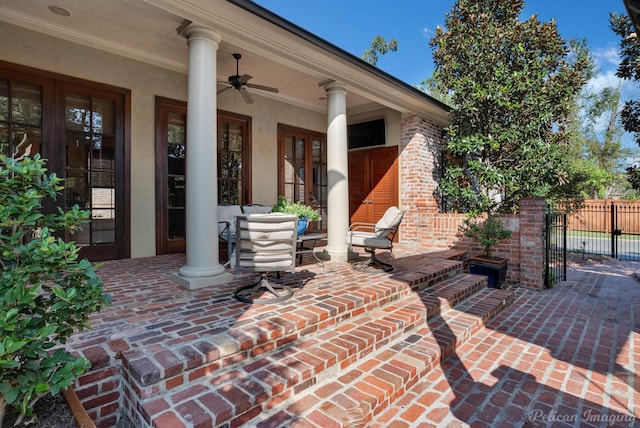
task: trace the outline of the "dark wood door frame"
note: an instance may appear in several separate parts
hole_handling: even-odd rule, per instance
[[[115,165],[115,210],[116,214],[115,239],[113,243],[97,243],[93,245],[80,246],[80,256],[93,261],[126,258],[131,257],[130,202],[130,136],[131,90],[7,62],[0,60],[0,78],[39,86],[42,90],[42,116],[41,155],[48,160],[47,169],[61,177],[66,177],[66,169],[67,165],[65,139],[65,99],[67,93],[79,93],[87,96],[113,100],[115,104],[115,118],[116,126],[114,159]],[[64,197],[59,197],[55,202],[45,201],[44,206],[46,211],[54,211],[56,207],[65,203]],[[92,226],[87,224],[85,231]]]
[[[304,173],[301,182],[304,187],[303,195],[299,194],[293,196],[294,202],[303,202],[325,213],[328,208],[326,198],[327,186],[326,161],[327,142],[325,134],[284,124],[278,124],[278,195],[288,197],[286,186],[292,183],[286,183],[285,177],[286,149],[286,137],[303,138],[305,142],[303,165]],[[326,215],[321,221],[309,223],[309,231],[326,231]],[[322,145],[318,159],[314,159],[314,152],[313,145],[315,141]]]
[[[185,239],[170,239],[168,229],[169,225],[168,212],[168,176],[167,145],[168,117],[170,113],[187,114],[187,106],[186,102],[160,97],[156,97],[155,106],[155,143],[156,199],[156,254],[167,254],[184,252],[186,248],[186,243]]]
[[[167,156],[168,145],[167,140],[168,118],[169,113],[187,114],[187,102],[160,97],[156,97],[155,116],[155,157],[156,229],[156,254],[167,254],[184,252],[186,248],[186,242],[184,238],[169,239],[168,196],[169,171]],[[223,111],[218,111],[216,120],[219,124],[234,124],[242,127],[242,183],[241,204],[251,204],[251,117]],[[217,137],[211,143],[218,144]],[[186,147],[186,155],[188,156],[189,147]],[[217,194],[210,197],[218,198]],[[220,166],[217,172],[220,176]]]

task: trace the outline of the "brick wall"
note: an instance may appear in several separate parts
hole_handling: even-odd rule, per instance
[[[512,231],[511,237],[500,242],[495,248],[494,255],[506,257],[509,261],[507,276],[508,283],[525,287],[537,289],[543,289],[544,249],[543,237],[544,225],[544,213],[546,206],[544,199],[536,198],[526,198],[521,201],[519,215],[502,215],[501,219],[507,228]],[[467,251],[469,256],[479,255],[483,250],[476,243],[462,234],[459,228],[465,218],[465,214],[440,214],[428,208],[420,207],[415,210],[417,222],[409,238],[405,228],[403,235],[402,243],[417,243],[422,246],[435,250],[453,249]]]
[[[401,209],[406,210],[402,225],[402,241],[419,245],[418,233],[421,227],[420,223],[425,212],[438,212],[438,184],[441,174],[440,160],[443,147],[443,127],[427,119],[414,115],[403,115],[401,122],[401,140],[399,164]]]
[[[98,334],[95,341],[87,340],[77,352],[89,360],[92,365],[91,369],[79,377],[75,386],[75,391],[91,419],[98,428],[107,428],[116,426],[118,422],[118,410],[122,405],[121,386],[121,374],[120,363],[115,361],[112,350],[104,343],[106,339]]]
[[[441,176],[441,156],[444,145],[442,126],[416,115],[403,115],[401,122],[400,173],[401,192],[400,205],[406,212],[402,225],[400,239],[401,243],[417,245],[439,250],[446,249],[457,249],[466,251],[472,256],[480,253],[481,249],[459,232],[460,225],[465,218],[464,214],[440,214],[438,200],[438,183]],[[544,250],[543,240],[545,201],[540,198],[524,198],[520,204],[520,214],[501,217],[507,228],[512,231],[511,237],[499,243],[495,249],[495,254],[509,259],[507,281],[526,287],[539,289],[543,288]]]
[[[466,251],[470,257],[480,254],[483,249],[470,239],[464,236],[460,231],[460,227],[465,218],[465,214],[445,214],[429,212],[425,211],[421,216],[420,226],[416,237],[422,246],[436,250],[454,249]],[[509,267],[507,275],[507,282],[514,284],[520,282],[520,217],[515,215],[500,216],[504,224],[512,233],[511,237],[500,242],[494,249],[494,255],[509,258]]]
[[[545,219],[544,214],[547,206],[545,200],[541,198],[523,198],[520,202],[520,257],[521,261],[520,266],[520,285],[526,287],[540,289],[544,287],[544,235]]]

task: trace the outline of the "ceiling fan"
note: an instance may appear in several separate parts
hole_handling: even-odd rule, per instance
[[[233,56],[236,61],[236,74],[228,77],[228,81],[219,83],[230,85],[219,90],[218,89],[217,95],[230,89],[234,89],[238,90],[245,101],[249,104],[255,103],[253,98],[246,88],[262,90],[278,94],[279,90],[275,88],[257,84],[247,83],[253,77],[247,74],[239,75],[239,61],[242,56],[238,53],[234,53]]]

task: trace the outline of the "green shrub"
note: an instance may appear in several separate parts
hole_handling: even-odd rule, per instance
[[[89,220],[90,213],[75,206],[66,212],[61,209],[51,215],[43,213],[44,200],[55,200],[58,191],[62,190],[62,180],[54,174],[48,175],[44,161],[37,155],[20,161],[0,155],[0,428],[7,407],[12,407],[21,413],[18,423],[26,417],[33,417],[33,406],[38,399],[48,394],[55,395],[70,384],[91,365],[86,359],[72,355],[61,347],[76,329],[90,328],[89,316],[110,301],[103,293],[103,283],[88,260],[79,260],[77,246],[72,242],[66,242],[58,235],[79,230],[81,224]]]
[[[501,240],[511,237],[511,231],[504,226],[500,218],[496,215],[489,214],[486,219],[482,220],[474,214],[469,214],[460,227],[465,236],[470,238],[483,248],[483,255],[490,258],[492,255],[493,247]]]
[[[316,208],[297,202],[294,203],[279,195],[277,203],[273,207],[272,212],[279,212],[297,215],[300,218],[306,218],[310,221],[318,221],[322,219]]]

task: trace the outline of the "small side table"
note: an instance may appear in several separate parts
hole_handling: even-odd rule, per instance
[[[308,234],[303,234],[298,236],[297,241],[297,247],[296,252],[298,257],[298,261],[301,265],[302,261],[302,255],[305,253],[311,253],[317,261],[319,263],[324,267],[324,261],[318,258],[314,251],[317,241],[327,238],[327,233],[310,233]]]

